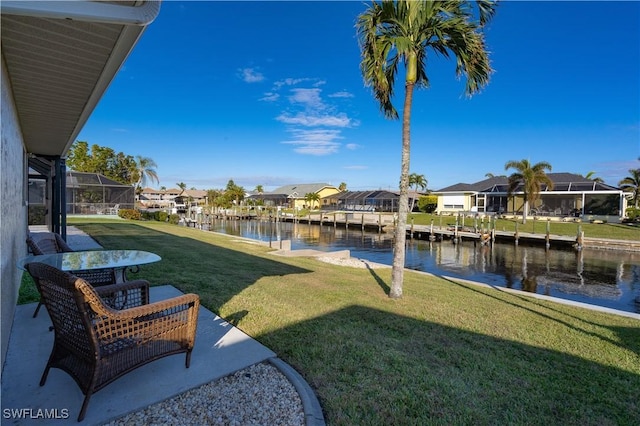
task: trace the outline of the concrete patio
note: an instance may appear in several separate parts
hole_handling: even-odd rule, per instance
[[[185,368],[185,355],[181,354],[167,357],[153,362],[127,374],[93,395],[82,424],[100,425],[229,375],[258,363],[268,360],[282,372],[296,389],[301,399],[307,425],[324,425],[324,420],[320,405],[312,389],[296,371],[277,357],[275,353],[207,309],[201,306],[199,312],[197,333],[190,368]],[[17,305],[5,363],[3,367],[1,389],[2,425],[61,425],[61,421],[75,423],[84,397],[79,387],[68,374],[58,369],[51,369],[44,387],[38,384],[53,345],[54,333],[48,329],[52,323],[45,308],[41,308],[37,317],[33,318],[36,303]],[[71,225],[67,230],[67,243],[75,250],[98,250],[102,248],[94,239]],[[151,287],[150,301],[164,300],[182,294],[179,290],[170,285]],[[36,239],[39,232],[46,232],[46,227],[31,226],[30,230]]]
[[[83,424],[98,425],[146,407],[268,359],[275,357],[275,353],[201,306],[199,315],[197,335],[190,368],[185,368],[183,355],[170,356],[146,365],[117,380],[92,396]],[[54,333],[48,330],[51,322],[45,309],[41,309],[37,318],[32,318],[36,303],[17,306],[8,353],[2,376],[2,394],[3,424],[37,425],[60,424],[60,417],[66,417],[75,423],[84,397],[78,386],[69,375],[58,369],[51,369],[45,386],[39,387],[40,378],[53,344]],[[180,291],[170,285],[151,288],[151,301],[160,300],[180,295]],[[38,418],[38,410],[47,410],[57,418],[48,419]],[[19,414],[26,418],[18,419]]]

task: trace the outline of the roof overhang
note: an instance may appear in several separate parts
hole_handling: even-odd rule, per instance
[[[160,1],[95,2],[91,1],[2,1],[0,5],[2,57],[6,67],[27,153],[45,156],[65,156],[99,101],[145,29],[159,15]]]

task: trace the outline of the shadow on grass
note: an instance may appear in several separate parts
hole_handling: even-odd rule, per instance
[[[366,267],[369,272],[386,295],[389,295],[390,291],[390,288],[384,280],[377,274],[373,268],[371,268],[369,264],[366,264]]]
[[[327,423],[332,425],[445,424],[561,424],[567,425],[634,424],[640,417],[640,376],[614,367],[602,365],[571,355],[394,314],[362,306],[353,306],[256,337],[263,343],[277,352],[280,357],[301,372],[316,392],[323,407]]]
[[[611,226],[612,228],[616,228],[625,230],[634,231],[640,229],[640,223],[608,223],[607,225]]]
[[[215,313],[219,312],[220,307],[233,297],[265,276],[283,276],[310,272],[310,271],[284,263],[211,244],[189,237],[184,237],[131,223],[94,223],[90,224],[75,225],[85,230],[106,249],[125,249],[143,250],[159,254],[162,259],[159,263],[140,266],[140,273],[129,277],[146,279],[153,285],[171,284],[185,293],[199,293],[203,304]],[[205,293],[197,291],[203,288],[210,290]]]
[[[492,286],[499,293],[491,294],[480,291],[471,284],[465,284],[443,276],[438,276],[442,279],[459,287],[483,296],[491,298],[499,302],[508,304],[527,311],[545,318],[551,321],[558,322],[564,326],[605,341],[611,344],[634,352],[635,354],[640,355],[640,325],[636,328],[612,327],[605,325],[592,322],[570,314],[564,310],[556,308],[563,305],[547,303],[541,304],[535,299],[510,292],[506,293],[500,290],[500,287]],[[545,314],[539,311],[539,306],[543,306],[549,311],[556,314],[572,318],[590,325],[609,329],[613,330],[618,339],[614,340],[604,335],[581,328],[550,314]],[[523,303],[515,303],[507,300],[507,298],[521,302]],[[528,307],[535,304],[536,309]]]

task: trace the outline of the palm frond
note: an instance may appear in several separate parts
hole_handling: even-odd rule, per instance
[[[498,3],[496,0],[475,0],[479,10],[479,21],[481,26],[485,26],[493,17],[495,14]]]

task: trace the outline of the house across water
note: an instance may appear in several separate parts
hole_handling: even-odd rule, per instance
[[[542,185],[539,197],[535,204],[530,207],[530,215],[568,220],[579,217],[592,220],[605,220],[609,222],[619,222],[624,216],[627,201],[624,193],[621,189],[589,179],[577,174],[565,173],[547,173],[553,184],[553,188]],[[524,203],[522,187],[518,187],[509,195],[508,177],[493,177],[474,183],[460,183],[432,192],[439,197],[437,211],[441,213],[455,213],[459,211],[470,211],[482,213],[522,214]]]

